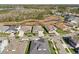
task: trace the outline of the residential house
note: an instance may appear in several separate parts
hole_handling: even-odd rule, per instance
[[[9,28],[5,31],[8,33],[16,33],[18,31],[16,27],[17,26],[9,26]]]
[[[57,29],[55,26],[51,25],[50,25],[46,27],[49,33],[53,33],[54,30],[58,30]]]
[[[0,32],[7,32],[5,31],[9,29],[9,26],[0,26]]]
[[[42,26],[36,25],[37,26],[33,26],[33,33],[38,33],[39,31],[43,31],[44,33],[44,28],[43,30]]]
[[[21,26],[21,30],[23,30],[25,32],[31,32],[32,26]]]
[[[72,16],[74,17],[70,17],[68,20],[71,22],[68,22],[73,28],[79,26],[79,17]]]
[[[6,37],[0,37],[0,53],[2,53],[5,48],[8,44],[8,41]]]
[[[79,52],[79,37],[77,35],[77,34],[73,36],[67,36],[63,37],[63,40],[72,47],[75,48],[75,52],[76,50],[78,54]]]

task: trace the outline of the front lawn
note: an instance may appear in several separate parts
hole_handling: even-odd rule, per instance
[[[51,41],[48,41],[49,47],[51,54],[56,54],[55,51],[55,47],[54,49],[53,45]]]
[[[62,35],[69,33],[60,29],[57,29],[56,32],[57,32],[61,35]]]
[[[29,37],[35,36],[37,34],[29,32],[25,32],[24,34]]]
[[[69,48],[69,49],[74,55],[76,53],[74,48]]]
[[[10,35],[10,33],[0,32],[0,37],[6,36]]]
[[[31,41],[30,41],[26,48],[25,53],[25,54],[29,54],[30,52]]]

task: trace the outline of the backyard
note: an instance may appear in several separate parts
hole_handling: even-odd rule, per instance
[[[57,32],[61,35],[62,35],[69,33],[60,29],[57,29],[56,32]]]

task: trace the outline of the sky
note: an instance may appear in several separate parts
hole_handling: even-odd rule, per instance
[[[79,0],[0,0],[0,4],[79,4]]]

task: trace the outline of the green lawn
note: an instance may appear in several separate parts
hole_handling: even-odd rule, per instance
[[[73,48],[69,48],[70,51],[74,54],[75,54],[75,49]]]
[[[29,54],[30,52],[31,41],[30,41],[26,48],[25,53],[25,54]]]
[[[51,54],[56,54],[55,51],[55,47],[54,49],[53,45],[51,41],[48,41],[49,46]]]
[[[66,47],[65,49],[68,54],[69,52],[67,48]]]
[[[79,35],[75,35],[74,38],[77,40],[79,40]]]
[[[19,39],[19,36],[14,37],[17,39]]]
[[[0,32],[0,37],[7,36],[11,34],[9,33]]]
[[[73,55],[74,53],[75,55],[75,49],[73,48],[69,48],[69,49]],[[68,48],[65,48],[66,52],[68,52],[68,53],[70,52],[66,49]]]
[[[55,30],[61,35],[62,35],[69,33],[60,29]]]
[[[59,50],[61,49],[57,48],[56,44],[58,43],[54,41],[54,44],[56,48],[55,50],[57,50],[59,54]]]
[[[23,34],[27,35],[25,36],[31,37],[37,35],[35,33],[27,32]]]

